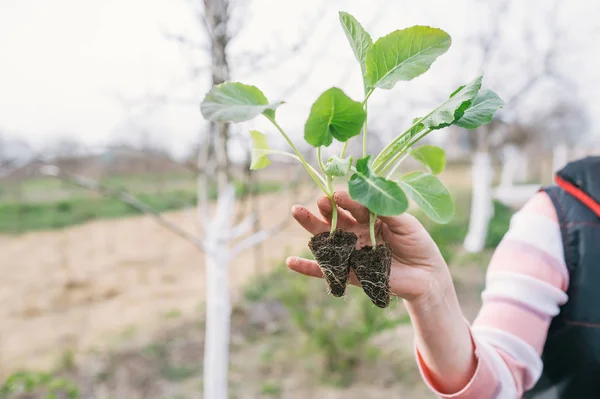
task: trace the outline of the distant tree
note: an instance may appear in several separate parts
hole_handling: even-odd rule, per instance
[[[488,74],[487,79],[501,81],[492,85],[506,88],[502,94],[506,104],[494,123],[483,126],[468,135],[473,153],[471,214],[468,233],[464,243],[466,251],[477,252],[483,250],[489,221],[493,215],[492,184],[494,173],[491,154],[495,151],[500,152],[506,169],[503,173],[503,184],[510,185],[527,167],[515,168],[515,163],[526,164],[526,158],[521,149],[524,144],[543,139],[548,136],[548,124],[545,129],[539,128],[545,123],[543,113],[548,111],[547,101],[541,104],[531,103],[531,99],[551,83],[556,97],[576,98],[576,88],[573,82],[561,73],[557,63],[566,48],[561,41],[563,37],[558,21],[561,6],[566,5],[556,0],[544,3],[538,2],[536,23],[531,21],[521,24],[508,22],[515,7],[524,4],[515,0],[491,0],[484,2],[479,2],[477,6],[487,10],[488,22],[485,29],[479,32],[473,39],[480,49],[479,60],[481,70],[501,70],[505,73]],[[547,45],[539,45],[538,35],[546,35],[549,39]],[[521,39],[516,46],[514,39],[515,31]],[[549,109],[556,111],[561,108],[551,105]]]

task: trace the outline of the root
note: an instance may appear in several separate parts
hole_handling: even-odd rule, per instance
[[[324,276],[331,294],[337,297],[343,297],[349,277],[349,272],[350,268],[349,259],[356,246],[357,236],[353,233],[336,230],[331,236],[329,232],[322,233],[313,237],[309,242],[309,246]]]
[[[366,246],[355,252],[351,255],[350,263],[365,293],[375,305],[381,308],[386,308],[390,302],[390,288],[389,284],[391,267],[391,249],[388,244],[383,244],[375,247]]]

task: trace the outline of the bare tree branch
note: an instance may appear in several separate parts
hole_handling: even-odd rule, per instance
[[[194,50],[203,51],[208,51],[210,50],[209,46],[204,43],[198,42],[193,40],[188,37],[182,35],[169,33],[165,32],[163,35],[167,40],[172,41],[186,47]]]
[[[318,30],[317,28],[322,22],[327,14],[325,11],[328,7],[324,1],[323,5],[305,25],[306,27],[305,32],[297,42],[292,45],[285,51],[280,51],[283,49],[267,49],[263,52],[259,53],[248,52],[232,57],[233,63],[244,65],[244,69],[240,69],[240,73],[249,76],[280,65],[297,55],[308,45]],[[265,61],[270,55],[276,58]]]
[[[283,90],[281,95],[277,98],[288,98],[296,92],[302,86],[302,82],[306,81],[315,69],[318,64],[316,63],[311,63],[311,66],[304,71],[290,84]],[[385,12],[385,2],[381,2],[379,7],[370,21],[365,25],[367,30],[381,19]],[[327,39],[322,40],[320,48],[317,52],[317,56],[327,51],[329,43],[328,38],[332,36],[334,32],[338,29],[336,26],[332,26],[332,27],[327,35]],[[340,84],[345,83],[345,80],[349,78],[352,68],[356,67],[354,63],[351,63],[341,75]]]
[[[148,205],[142,202],[132,195],[122,190],[115,189],[83,176],[64,171],[56,165],[45,165],[39,169],[43,175],[57,178],[61,180],[99,193],[107,197],[116,198],[131,207],[141,212],[150,216],[160,225],[196,246],[201,251],[206,252],[207,250],[202,240],[198,237],[193,235],[181,228],[176,224],[164,218],[156,211]]]
[[[236,239],[248,233],[252,228],[256,220],[258,220],[259,216],[257,212],[253,212],[241,221],[241,222],[234,226],[230,232],[230,236],[232,239]]]
[[[259,231],[240,241],[235,244],[232,248],[231,253],[231,257],[233,258],[237,256],[244,251],[253,247],[278,234],[292,219],[288,217],[282,221],[266,229]],[[314,190],[312,190],[310,196],[303,200],[298,203],[304,204],[314,199]]]

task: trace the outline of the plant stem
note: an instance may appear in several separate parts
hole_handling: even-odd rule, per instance
[[[349,142],[350,141],[346,141],[343,146],[342,150],[340,154],[340,158],[343,159],[344,156],[348,146]]]
[[[283,130],[275,120],[275,119],[268,116],[264,116],[278,129],[278,131],[282,134],[284,138],[292,148],[296,154],[298,158],[315,182],[320,189],[326,194],[329,194],[325,184],[325,179],[308,164],[302,155],[293,143],[289,137]]]
[[[381,151],[373,161],[372,167],[375,172],[379,167],[379,166],[388,162],[390,155],[389,153],[398,142],[414,128],[426,118],[421,118],[413,123],[410,127],[399,136],[394,139]]]
[[[333,189],[333,178],[329,175],[327,175],[327,178],[328,188],[331,194],[329,196],[331,202],[332,210],[332,216],[330,234],[332,234],[335,230],[337,225],[338,213],[337,207],[333,197],[334,190]]]
[[[366,92],[365,97],[362,102],[361,105],[364,107],[366,104],[369,98],[373,93],[375,89],[376,88],[372,88],[368,91]]]
[[[367,109],[367,101],[374,91],[374,88],[372,88],[367,92],[365,93],[365,97],[362,102],[361,104],[363,107],[365,111],[365,121],[363,127],[363,144],[362,142],[363,151],[362,156],[363,158],[367,156],[367,122],[368,118]]]
[[[324,164],[323,164],[321,152],[322,146],[319,146],[317,150],[317,155],[319,164],[323,172],[326,176],[327,186],[328,191],[327,195],[331,202],[332,212],[332,216],[330,234],[333,234],[336,228],[338,216],[338,212],[333,196],[334,191],[333,188],[333,177],[326,172]]]
[[[424,137],[428,134],[432,132],[432,129],[428,129],[420,134],[417,138],[410,141],[384,165],[379,168],[376,173],[381,174],[383,173],[392,165],[398,160],[392,171],[388,175],[388,177],[396,170],[399,165],[408,155],[407,151],[415,144]]]
[[[429,129],[425,131],[420,135],[412,140],[407,146],[407,148],[411,148],[413,146],[419,141],[427,135],[433,131],[433,129]]]
[[[374,230],[375,224],[375,222],[377,218],[376,216],[377,215],[372,212],[370,212],[369,226],[369,230],[370,234],[371,244],[373,248],[376,246],[375,229]]]
[[[406,153],[402,155],[402,156],[396,163],[393,167],[391,171],[387,174],[386,179],[390,179],[402,162],[407,158],[409,154],[407,153]],[[381,170],[381,173],[383,173],[392,162],[395,162],[393,161],[392,161]]]
[[[298,156],[288,152],[276,150],[269,149],[267,150],[262,150],[265,154],[284,155],[294,159],[302,163],[301,159]],[[322,177],[321,177],[318,171],[314,169],[309,163],[306,164],[310,169],[318,178],[322,179],[322,182],[325,186],[326,182]]]
[[[322,160],[322,156],[321,153],[322,146],[319,146],[317,149],[317,156],[319,165],[323,173],[328,177],[326,172],[324,164]],[[329,180],[328,178],[327,181]]]
[[[363,126],[363,141],[362,146],[363,150],[362,155],[363,158],[367,156],[367,121],[365,117],[365,122]],[[365,115],[367,112],[367,108],[365,103]]]

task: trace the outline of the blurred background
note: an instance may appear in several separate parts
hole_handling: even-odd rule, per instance
[[[373,1],[309,0],[298,2],[266,0],[112,0],[97,2],[76,0],[0,0],[0,386],[0,394],[16,381],[31,392],[7,397],[44,397],[52,383],[61,392],[85,398],[196,398],[202,392],[206,288],[205,257],[198,242],[210,238],[210,220],[224,180],[235,185],[234,223],[242,222],[230,239],[229,288],[233,306],[229,368],[229,396],[233,398],[431,398],[420,379],[413,356],[412,330],[401,300],[384,310],[375,308],[359,289],[351,288],[343,300],[327,296],[324,282],[295,275],[282,263],[287,255],[307,255],[309,235],[290,219],[290,206],[300,202],[313,209],[318,192],[299,165],[278,158],[265,170],[250,172],[249,128],[264,131],[272,147],[286,150],[286,143],[273,128],[259,120],[228,126],[211,126],[202,119],[198,106],[213,83],[231,79],[258,86],[271,100],[285,100],[277,118],[312,163],[316,155],[302,142],[303,126],[313,101],[326,89],[336,85],[357,100],[362,96],[361,74],[338,20],[338,10],[352,13],[375,38],[411,25],[429,25],[446,30],[454,40],[449,52],[437,60],[428,73],[391,91],[377,91],[369,101],[369,149],[376,152],[410,125],[412,119],[442,102],[456,88],[484,71],[484,86],[495,90],[507,103],[491,124],[472,132],[451,128],[432,134],[427,140],[447,150],[448,167],[441,177],[454,196],[457,216],[447,225],[434,224],[414,209],[441,248],[453,274],[466,317],[472,320],[478,310],[487,262],[508,227],[511,215],[541,186],[552,183],[553,172],[572,159],[600,153],[600,22],[600,3],[583,0],[469,0]],[[359,139],[351,142],[349,154],[359,154]],[[407,161],[406,171],[417,166]]]

